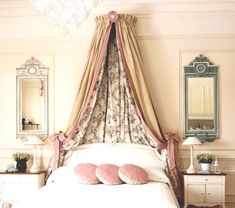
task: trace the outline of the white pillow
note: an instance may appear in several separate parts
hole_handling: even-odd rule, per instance
[[[59,182],[72,181],[77,180],[77,178],[74,173],[74,167],[70,166],[63,166],[61,167],[60,167],[53,172],[52,172],[47,181],[47,183]]]
[[[144,168],[147,173],[148,173],[149,181],[161,182],[168,183],[169,183],[169,179],[163,169],[156,167],[146,167]]]

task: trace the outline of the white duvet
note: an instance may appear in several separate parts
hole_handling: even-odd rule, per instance
[[[14,205],[13,208],[133,208],[179,208],[178,204],[172,189],[169,185],[169,180],[165,173],[165,159],[164,155],[160,155],[157,149],[145,145],[129,144],[112,144],[102,143],[100,144],[92,144],[82,145],[67,158],[65,165],[55,170],[49,177],[47,181],[47,185],[25,197],[19,203]],[[120,167],[122,164],[135,164],[145,169],[151,182],[141,185],[130,185],[126,184],[118,185],[106,185],[102,184],[96,185],[85,185],[79,184],[78,178],[74,173],[74,168],[81,163],[92,163],[96,165],[105,164],[114,164]]]
[[[130,207],[141,208],[179,208],[171,189],[169,188],[168,184],[159,182],[150,182],[146,184],[140,185],[130,185],[126,184],[118,185],[106,185],[102,184],[96,185],[83,185],[73,181],[67,181],[65,182],[53,182],[49,183],[45,186],[38,190],[24,197],[18,204],[14,205],[14,208],[96,208],[94,207],[103,208],[126,208]]]

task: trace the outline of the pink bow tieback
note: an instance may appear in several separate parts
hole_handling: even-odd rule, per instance
[[[171,133],[167,133],[165,134],[165,138],[167,141],[167,146],[168,158],[169,166],[171,170],[175,168],[176,166],[176,161],[175,150],[174,143],[177,142],[179,143],[181,140],[181,136],[180,138],[177,134],[173,133],[169,132]]]
[[[61,131],[58,133],[56,133],[52,135],[49,137],[48,138],[52,143],[53,141],[54,151],[53,158],[51,166],[52,171],[53,171],[58,168],[59,162],[59,158],[63,145],[64,144],[68,142],[68,141],[72,139],[73,135],[71,134],[67,137],[65,137],[63,132]]]

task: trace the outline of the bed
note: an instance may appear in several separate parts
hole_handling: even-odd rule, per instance
[[[15,208],[47,208],[51,207],[62,208],[68,207],[69,208],[92,208],[96,207],[109,208],[131,207],[140,208],[179,208],[179,206],[169,180],[164,171],[166,164],[166,159],[164,155],[159,154],[158,150],[145,145],[133,144],[114,144],[101,143],[97,144],[89,144],[81,145],[74,151],[66,156],[64,166],[60,167],[50,175],[45,186],[29,195],[23,197],[21,201],[13,207]],[[91,185],[87,185],[79,183],[75,174],[74,171],[75,166],[80,163],[89,163],[87,162],[97,165],[106,163],[113,164],[120,166],[127,163],[137,165],[145,169],[148,175],[149,180],[147,183],[139,185],[132,185],[124,183],[120,185],[107,185],[103,184]]]

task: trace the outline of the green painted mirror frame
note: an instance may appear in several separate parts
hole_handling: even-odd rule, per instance
[[[218,138],[218,66],[216,66],[206,57],[202,55],[199,55],[191,62],[186,66],[184,66],[185,95],[185,101],[184,99],[185,106],[185,110],[184,133],[185,137],[194,136],[198,137],[202,141],[212,141]]]

